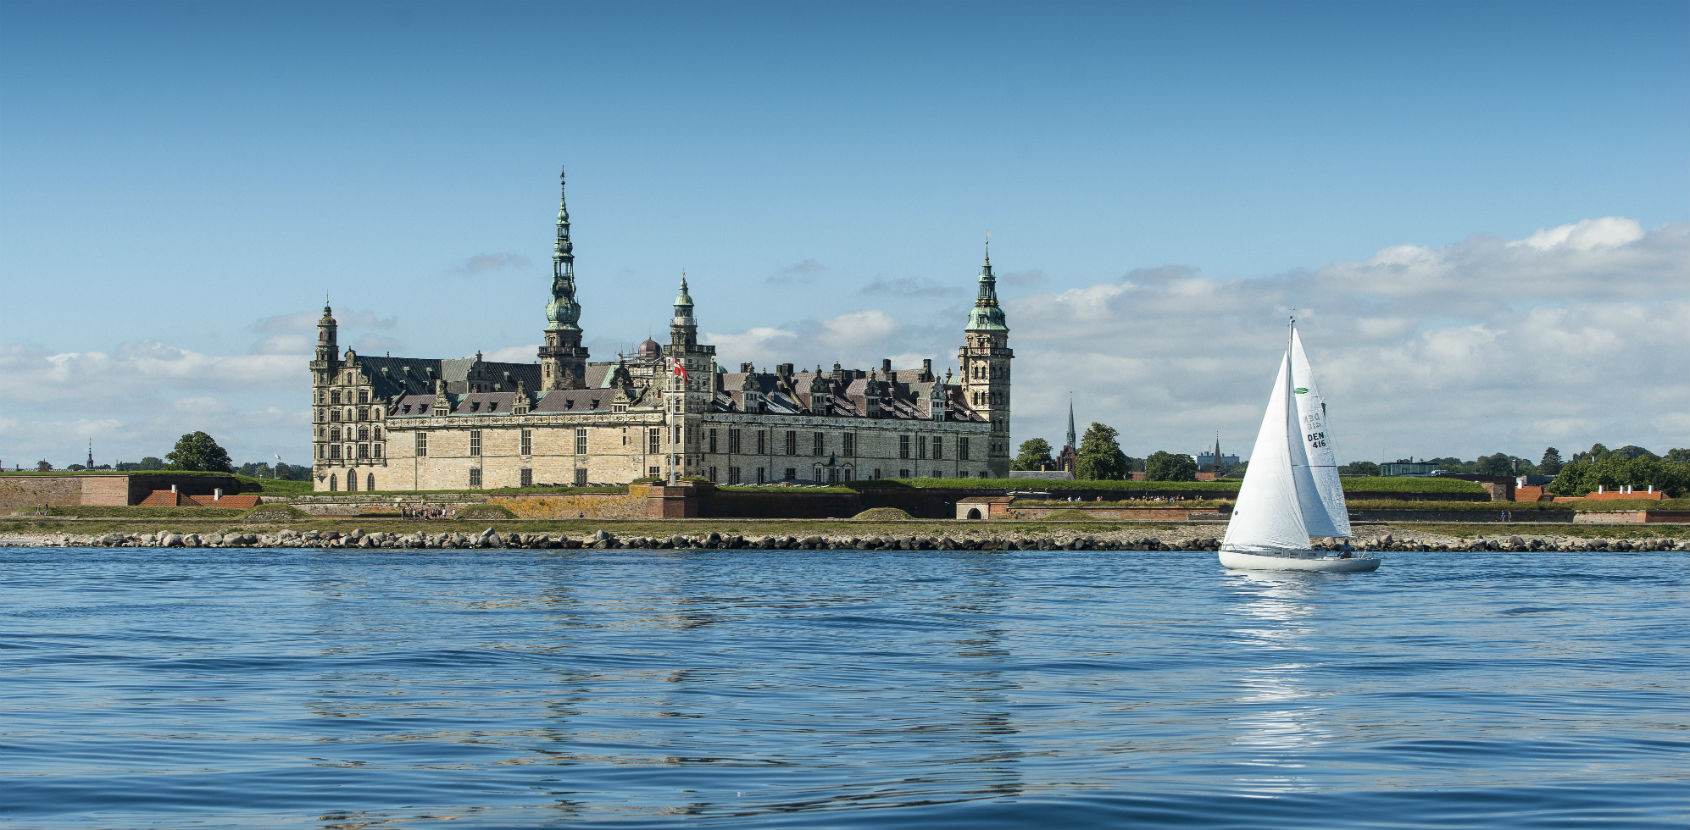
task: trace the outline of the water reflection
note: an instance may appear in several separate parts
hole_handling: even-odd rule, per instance
[[[1315,612],[1307,598],[1323,575],[1234,572],[1227,574],[1234,597],[1243,600],[1234,613],[1245,618],[1230,630],[1244,646],[1249,665],[1235,679],[1241,689],[1236,699],[1244,713],[1229,719],[1233,745],[1244,752],[1241,763],[1254,769],[1236,775],[1239,784],[1250,790],[1267,793],[1311,792],[1317,786],[1302,773],[1317,760],[1319,749],[1333,741],[1333,731],[1308,680],[1319,646]]]

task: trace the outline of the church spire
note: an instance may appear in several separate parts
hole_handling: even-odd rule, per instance
[[[1077,450],[1077,434],[1074,417],[1072,393],[1070,393],[1070,397],[1066,439],[1066,445]]]

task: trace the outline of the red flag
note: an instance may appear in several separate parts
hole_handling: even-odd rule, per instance
[[[679,376],[684,386],[688,381],[688,372],[678,357],[673,358],[674,369],[674,373]]]

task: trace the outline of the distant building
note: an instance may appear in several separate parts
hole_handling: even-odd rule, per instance
[[[977,281],[977,295],[962,331],[958,378],[935,375],[930,359],[917,368],[893,368],[889,359],[874,369],[797,370],[791,362],[761,372],[747,362],[734,371],[716,363],[715,346],[699,343],[694,308],[683,273],[665,345],[651,339],[614,361],[591,362],[583,341],[568,210],[560,198],[551,290],[537,363],[507,363],[474,358],[446,359],[363,356],[337,348],[337,323],[325,304],[312,371],[313,480],[316,491],[492,488],[556,484],[626,483],[638,478],[699,477],[726,484],[790,481],[830,482],[877,478],[1002,478],[1009,467],[1011,348],[988,254]]]
[[[1438,470],[1438,465],[1425,462],[1388,462],[1380,465],[1382,476],[1422,476],[1431,475]]]
[[[1204,450],[1194,456],[1199,469],[1208,468],[1212,472],[1215,465],[1216,452],[1209,450]],[[1221,465],[1236,465],[1240,463],[1240,457],[1235,454],[1224,454],[1219,457]]]

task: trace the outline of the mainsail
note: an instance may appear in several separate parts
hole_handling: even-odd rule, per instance
[[[1309,535],[1301,507],[1292,459],[1303,455],[1301,441],[1292,442],[1291,437],[1298,434],[1297,409],[1293,403],[1291,354],[1287,352],[1282,361],[1250,459],[1250,463],[1221,546],[1229,550],[1270,552],[1308,549]],[[1303,476],[1307,476],[1306,461]]]
[[[1302,452],[1292,454],[1294,471],[1299,479],[1298,495],[1308,534],[1319,537],[1350,537],[1351,530],[1326,418],[1326,408],[1299,336],[1293,325],[1290,348],[1291,383],[1296,412],[1293,433],[1301,436]]]

